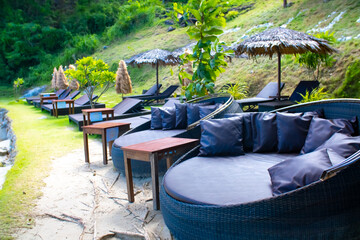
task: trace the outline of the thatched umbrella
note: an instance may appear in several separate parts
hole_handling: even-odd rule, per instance
[[[336,52],[336,50],[329,46],[326,40],[317,38],[304,33],[284,28],[274,28],[255,35],[250,37],[239,44],[234,52],[238,55],[245,53],[250,57],[254,57],[258,55],[268,55],[271,59],[274,54],[277,54],[278,58],[278,94],[277,96],[280,100],[281,70],[281,54],[302,54],[308,51],[315,53],[322,54],[326,54]]]
[[[55,90],[57,87],[57,73],[58,75],[56,67],[54,67],[53,74],[52,73],[51,88],[53,88]]]
[[[158,94],[158,87],[159,83],[158,78],[158,71],[159,65],[165,66],[166,65],[175,65],[179,63],[180,61],[179,57],[175,56],[170,52],[165,50],[158,49],[154,49],[149,51],[148,51],[134,56],[126,61],[127,64],[135,65],[139,67],[144,64],[150,64],[154,67],[156,67],[156,74],[157,92]]]
[[[115,88],[117,93],[120,94],[127,94],[132,92],[132,85],[130,76],[129,76],[125,62],[122,59],[119,63],[119,67],[116,73],[116,79]]]
[[[69,84],[63,70],[63,68],[64,67],[60,66],[58,71],[57,78],[57,85],[58,89],[66,89],[69,85]]]
[[[70,81],[69,88],[73,90],[78,90],[80,86],[79,81],[78,83],[77,79],[71,79]],[[76,67],[75,66],[71,64],[70,66],[69,64],[69,69],[76,70]]]

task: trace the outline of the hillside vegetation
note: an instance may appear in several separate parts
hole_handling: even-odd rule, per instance
[[[166,19],[175,19],[172,12],[172,2],[151,0],[137,1],[118,1],[106,0],[92,1],[86,0],[72,1],[68,0],[48,1],[37,9],[38,1],[22,1],[5,1],[3,10],[6,14],[6,24],[0,25],[4,30],[0,40],[4,43],[0,64],[1,82],[10,83],[17,77],[24,77],[28,86],[46,84],[50,81],[53,67],[70,64],[82,56],[92,55],[103,60],[111,66],[111,70],[116,71],[119,60],[128,58],[144,51],[156,48],[173,50],[191,43],[184,28],[176,25],[176,30],[167,33],[168,25],[163,24]],[[347,69],[360,55],[359,43],[360,25],[360,2],[356,0],[332,0],[324,2],[323,0],[307,0],[287,1],[292,5],[287,8],[282,8],[282,1],[276,0],[259,1],[255,0],[221,1],[227,21],[226,32],[221,37],[228,45],[242,40],[245,35],[251,35],[270,28],[287,24],[287,28],[305,32],[315,28],[324,28],[329,26],[328,31],[333,32],[336,39],[347,41],[339,41],[333,46],[339,50],[334,56],[336,61],[332,67],[321,70],[321,83],[328,92],[336,92],[344,80]],[[228,82],[245,81],[249,87],[249,95],[255,95],[268,81],[276,81],[277,73],[277,60],[259,56],[256,61],[244,59],[233,59],[226,71],[219,78],[216,84],[218,88]],[[286,83],[284,94],[291,93],[298,81],[312,79],[312,73],[294,62],[294,57],[290,55],[282,57],[282,79]],[[136,93],[151,86],[155,80],[155,70],[148,66],[137,68],[128,67]],[[168,67],[162,67],[159,75],[164,88],[171,84],[178,84],[177,67],[172,67],[173,75]],[[102,101],[111,105],[119,101],[120,97],[113,90],[108,92]],[[175,1],[180,4],[187,1]],[[25,36],[18,31],[26,32]],[[348,96],[342,92],[341,96]]]

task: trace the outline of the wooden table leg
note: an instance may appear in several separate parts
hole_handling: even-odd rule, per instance
[[[103,163],[104,165],[108,164],[107,155],[107,149],[106,134],[106,130],[104,130],[102,135],[102,139],[103,155]]]
[[[85,128],[83,131],[84,147],[85,158],[85,162],[89,163],[89,155],[88,142],[88,138]]]
[[[153,206],[154,210],[158,210],[160,209],[159,190],[159,184],[158,167],[158,163],[157,154],[150,154],[151,171],[152,183],[153,201]]]
[[[109,155],[112,156],[111,154],[112,150],[112,146],[114,142],[115,141],[109,141],[108,145],[109,149]]]
[[[124,151],[124,158],[125,172],[127,185],[128,199],[129,202],[134,202],[134,198],[133,181],[132,174],[131,163],[131,159],[127,157],[126,151]]]
[[[85,114],[87,113],[83,113],[83,126],[86,126],[87,125],[86,118]]]
[[[167,169],[169,169],[171,167],[172,163],[172,159],[170,155],[169,156],[169,152],[166,158]]]

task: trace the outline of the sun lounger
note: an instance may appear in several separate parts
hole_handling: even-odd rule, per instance
[[[34,100],[39,100],[40,102],[40,96],[32,96],[34,97],[30,97],[26,98],[26,100],[28,104],[32,104]],[[55,94],[56,96],[60,96],[64,93],[66,89],[60,89],[56,91]]]
[[[141,104],[142,101],[138,99],[132,98],[126,98],[115,106],[113,107],[114,111],[114,119],[120,119],[125,118],[134,117],[146,114],[148,114],[151,112],[148,110],[144,110]],[[83,124],[83,114],[81,113],[76,113],[78,114],[73,114],[69,115],[69,122],[73,122],[78,125],[80,131]],[[104,114],[102,120],[102,121],[106,121],[106,117]]]
[[[149,90],[145,90],[145,93],[143,90],[143,94],[139,95],[135,95],[125,96],[124,99],[127,98],[138,98],[142,97],[155,95],[157,92],[158,89],[158,92],[162,86],[162,84],[159,84],[159,86],[157,90],[157,85],[157,84],[153,85]]]
[[[244,111],[252,111],[257,107],[258,103],[268,102],[271,101],[275,100],[278,91],[278,87],[277,82],[269,82],[256,96],[256,97],[249,98],[238,100],[236,100],[236,101]],[[283,89],[285,83],[281,83],[281,89]]]
[[[33,105],[36,107],[40,108],[42,103],[42,105],[47,104],[51,104],[54,99],[44,100],[43,100],[41,104],[41,99],[37,100],[33,100]],[[73,90],[69,88],[65,90],[61,95],[57,97],[57,101],[58,100],[66,99],[69,96],[72,91]],[[76,93],[75,98],[79,93],[78,91],[77,94]],[[51,96],[50,97],[51,99]]]
[[[176,90],[179,86],[177,85],[171,85],[165,90],[161,93],[157,95],[145,96],[141,96],[137,97],[137,98],[142,100],[144,105],[148,105],[154,102],[155,101],[159,101],[164,100],[170,97]]]
[[[91,108],[90,101],[87,95],[86,94],[75,100],[74,105],[74,112],[77,113],[81,113],[82,108],[83,109],[87,109]],[[53,115],[53,105],[51,104],[44,104],[46,105],[42,105],[41,109],[47,111],[52,115]],[[68,110],[68,106],[64,107],[66,108],[62,108],[58,109],[58,115],[67,115],[69,114]],[[96,103],[95,106],[95,108],[105,108],[105,104],[101,103]],[[93,95],[93,97],[92,101],[93,101],[98,97],[97,95]]]

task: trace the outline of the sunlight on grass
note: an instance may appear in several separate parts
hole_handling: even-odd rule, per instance
[[[43,179],[48,175],[51,168],[51,159],[59,157],[74,149],[82,147],[82,133],[74,130],[69,124],[67,116],[61,116],[57,119],[48,114],[43,113],[38,109],[24,103],[11,103],[7,100],[1,98],[0,103],[0,107],[5,108],[9,111],[8,115],[12,121],[12,127],[15,133],[17,139],[16,143],[17,153],[15,164],[8,173],[2,190],[0,190],[0,236],[9,236],[14,229],[20,227],[29,227],[28,222],[33,223],[28,219],[32,219],[31,214],[32,209],[35,205],[34,200],[41,196],[40,188],[44,185]]]

